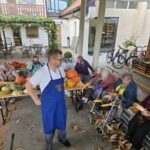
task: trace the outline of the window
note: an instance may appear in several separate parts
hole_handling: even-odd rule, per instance
[[[126,9],[127,8],[128,2],[124,1],[116,1],[116,8],[123,9],[121,8]]]
[[[38,28],[37,26],[32,26],[30,27],[26,27],[26,32],[27,38],[38,38],[39,37]]]
[[[129,3],[129,9],[136,9],[137,7],[137,2],[131,1]]]
[[[106,17],[104,23],[103,31],[102,33],[101,48],[101,52],[106,52],[112,50],[110,49],[114,49],[115,45],[117,31],[118,19],[117,17]],[[94,49],[94,45],[96,30],[95,25],[96,27],[96,20],[94,20],[90,22],[89,35],[89,41],[88,45],[89,49],[88,53],[91,54],[92,54]]]
[[[147,2],[147,9],[150,9],[150,2]]]
[[[49,10],[48,8],[49,12],[59,12],[60,10],[64,10],[67,6],[67,2],[64,0],[49,0],[48,3]]]
[[[18,0],[18,4],[30,4],[35,5],[36,4],[36,0]]]
[[[115,0],[107,0],[106,3],[106,7],[109,8],[114,8]]]

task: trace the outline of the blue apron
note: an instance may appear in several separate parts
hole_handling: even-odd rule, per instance
[[[54,80],[53,79],[49,68],[47,64],[47,66],[49,71],[49,73],[51,80],[43,91],[41,97],[41,106],[42,116],[42,120],[44,131],[45,134],[49,134],[53,133],[55,129],[65,130],[66,128],[66,118],[67,116],[66,107],[64,95],[64,80],[59,69],[58,68],[61,78]]]

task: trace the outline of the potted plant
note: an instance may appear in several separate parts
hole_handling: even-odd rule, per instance
[[[124,47],[124,48],[129,49],[134,49],[136,46],[136,41],[135,37],[132,36],[128,39],[124,39],[126,40],[122,43]]]

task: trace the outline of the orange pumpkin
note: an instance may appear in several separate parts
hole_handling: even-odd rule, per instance
[[[68,79],[67,82],[67,86],[68,88],[72,88],[76,86],[76,82],[71,79]]]
[[[71,79],[77,83],[81,82],[80,81],[80,77],[78,76],[75,77]]]
[[[26,83],[26,79],[21,77],[16,77],[16,78],[15,82],[18,84],[22,84],[21,85]]]
[[[71,79],[77,76],[77,74],[78,76],[77,71],[73,70],[69,70],[68,72],[67,70],[66,77],[70,79]]]

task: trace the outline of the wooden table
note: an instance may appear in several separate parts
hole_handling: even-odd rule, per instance
[[[9,111],[8,108],[8,104],[14,101],[15,99],[12,98],[24,97],[29,96],[29,94],[25,94],[18,96],[14,96],[10,93],[11,94],[5,94],[7,95],[0,96],[0,110],[3,122],[4,125],[6,123]],[[39,94],[39,91],[36,91],[37,94]]]
[[[93,88],[94,87],[87,88],[89,87],[85,87],[81,88],[78,87],[74,88],[65,88],[65,90],[70,92],[71,94],[71,96],[72,102],[75,107],[76,112],[78,112],[80,110],[78,106],[80,104],[78,100],[80,97],[81,99],[83,95],[83,91],[86,90],[92,90]]]

